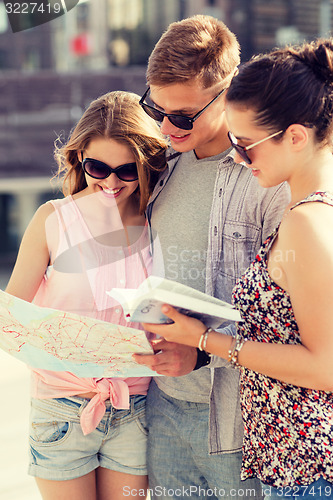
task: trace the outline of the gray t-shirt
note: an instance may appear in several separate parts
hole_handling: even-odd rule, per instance
[[[158,236],[161,247],[163,259],[163,265],[158,257],[154,262],[153,274],[185,284],[200,291],[205,292],[205,278],[209,222],[218,162],[225,156],[226,152],[209,158],[197,159],[193,150],[186,153],[182,153],[168,181],[154,203],[151,222],[153,231]],[[177,399],[208,404],[211,384],[210,371],[206,367],[181,377],[156,377],[156,381],[160,389],[168,395]]]

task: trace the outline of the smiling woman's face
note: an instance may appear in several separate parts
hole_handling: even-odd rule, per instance
[[[84,151],[84,158],[91,158],[102,162],[113,168],[130,163],[135,162],[135,157],[129,148],[125,145],[112,139],[102,138],[96,138],[90,141],[88,146]],[[124,207],[129,201],[131,197],[138,187],[138,180],[129,182],[123,181],[117,177],[115,173],[111,173],[106,179],[95,179],[86,174],[85,175],[86,180],[90,193],[100,192],[106,198],[115,199],[119,208],[120,203]]]

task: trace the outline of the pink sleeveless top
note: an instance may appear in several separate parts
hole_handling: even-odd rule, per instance
[[[143,329],[139,323],[129,323],[125,320],[121,306],[104,292],[113,288],[136,288],[150,274],[152,261],[149,244],[148,226],[128,228],[128,233],[134,243],[129,246],[126,242],[126,235],[124,230],[115,231],[112,235],[113,246],[101,244],[93,237],[81,213],[71,195],[63,199],[51,201],[55,211],[47,222],[47,235],[49,250],[53,263],[47,270],[34,299],[37,305],[68,311],[121,325]],[[105,412],[105,401],[109,398],[114,408],[125,409],[129,408],[129,396],[136,394],[147,394],[150,377],[112,378],[97,379],[93,378],[80,378],[69,372],[58,372],[33,369],[32,374],[32,397],[43,399],[50,398],[66,397],[88,392],[97,392],[81,414],[81,426],[85,435],[91,432],[98,424]]]

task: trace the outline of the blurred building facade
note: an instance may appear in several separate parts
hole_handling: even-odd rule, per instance
[[[0,0],[0,70],[13,69],[28,71],[51,69],[61,72],[68,72],[78,69],[104,69],[111,66],[145,65],[152,48],[162,33],[171,22],[199,13],[212,15],[224,21],[237,35],[242,46],[243,60],[247,60],[252,54],[268,50],[275,46],[329,34],[332,28],[332,12],[333,0],[128,0],[80,0],[75,8],[51,22],[13,34],[7,19],[4,0]],[[38,0],[46,4],[58,0]]]
[[[142,93],[145,87],[145,69],[149,55],[157,40],[171,22],[196,14],[209,14],[225,22],[238,37],[242,48],[242,61],[248,60],[254,53],[267,51],[273,47],[329,35],[333,27],[331,13],[333,0],[80,0],[75,8],[50,22],[13,34],[7,18],[4,0],[0,0],[0,225],[3,236],[0,240],[0,256],[15,253],[23,231],[36,208],[43,200],[60,195],[58,187],[52,188],[49,181],[56,170],[53,154],[54,141],[60,136],[66,140],[71,129],[91,100],[109,90],[122,89]],[[38,0],[46,4],[57,0]]]

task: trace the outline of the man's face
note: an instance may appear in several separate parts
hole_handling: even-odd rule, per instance
[[[221,94],[203,113],[193,124],[192,130],[185,130],[178,128],[171,123],[166,117],[161,124],[161,132],[165,135],[169,136],[172,146],[176,151],[183,152],[194,150],[199,158],[203,158],[213,156],[223,151],[227,142],[227,128],[225,123],[224,108],[224,94]],[[192,117],[208,104],[222,89],[222,84],[204,90],[198,82],[194,83],[177,83],[165,86],[150,85],[150,97],[156,108],[168,114],[178,114]]]

